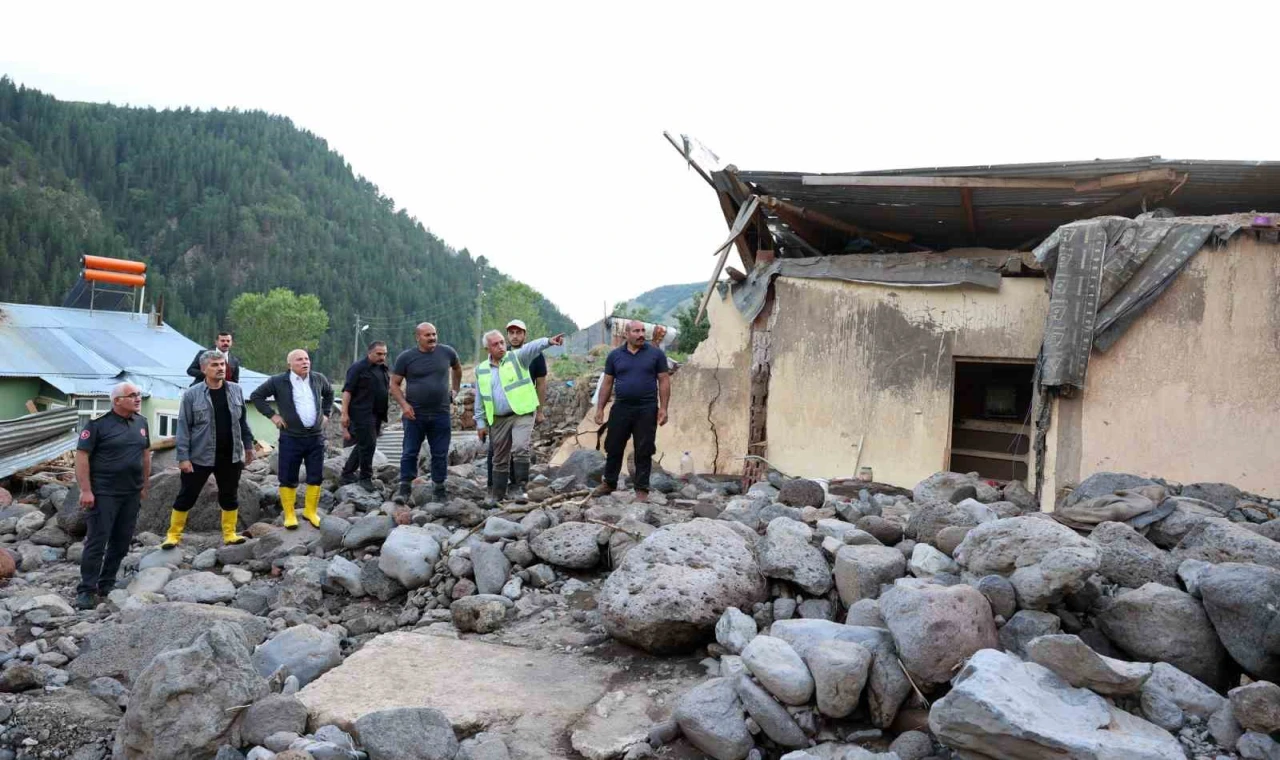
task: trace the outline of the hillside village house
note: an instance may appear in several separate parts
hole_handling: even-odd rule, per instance
[[[140,387],[144,395],[141,413],[150,421],[153,440],[175,436],[177,413],[181,396],[192,381],[185,371],[202,346],[151,315],[131,312],[0,303],[0,421],[61,407],[75,407],[80,422],[111,410],[110,388],[125,380]],[[272,445],[276,440],[276,427],[250,407],[248,420],[256,438]],[[241,381],[247,397],[267,376],[242,368]],[[75,447],[73,436],[65,450]]]
[[[1142,159],[1069,163],[945,168],[835,175],[746,171],[693,164],[718,197],[741,267],[709,294],[710,333],[673,381],[670,423],[658,432],[659,457],[670,463],[689,450],[699,471],[762,477],[767,462],[788,475],[834,478],[869,474],[875,481],[908,488],[938,470],[977,472],[996,481],[1021,480],[1051,510],[1058,499],[1094,471],[1119,471],[1183,481],[1225,481],[1261,495],[1280,496],[1280,450],[1274,432],[1280,413],[1280,213],[1280,164]]]

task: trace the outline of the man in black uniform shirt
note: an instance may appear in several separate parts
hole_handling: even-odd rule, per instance
[[[386,343],[375,340],[370,346],[366,357],[352,364],[348,370],[342,394],[341,423],[345,434],[354,440],[354,447],[343,468],[341,483],[345,485],[356,482],[357,469],[359,473],[359,484],[365,491],[374,492],[376,488],[373,482],[373,457],[382,425],[387,421],[389,392],[389,374],[386,364],[388,353]]]
[[[112,411],[87,423],[80,433],[75,460],[76,477],[80,492],[79,506],[87,512],[87,532],[81,560],[81,581],[78,587],[76,605],[82,610],[96,607],[99,595],[105,595],[113,590],[120,565],[129,548],[150,474],[151,457],[148,425],[140,413],[142,395],[138,386],[123,382],[111,390]]]
[[[204,381],[189,388],[183,395],[177,423],[176,454],[181,472],[181,485],[172,507],[170,526],[162,547],[168,550],[178,545],[184,531],[189,510],[193,507],[210,475],[214,476],[217,483],[223,541],[228,545],[243,543],[247,540],[236,532],[238,517],[238,489],[243,468],[253,461],[253,436],[247,422],[244,396],[240,385],[226,380],[227,366],[222,354],[214,349],[201,354],[200,363],[204,373]]]
[[[231,355],[230,351],[233,344],[233,336],[231,332],[224,331],[217,334],[215,346],[212,350],[219,351],[226,363],[226,380],[235,383],[239,382],[240,363],[237,357]],[[204,381],[205,377],[200,362],[207,349],[203,349],[198,352],[187,370],[187,375],[193,378],[192,386]]]

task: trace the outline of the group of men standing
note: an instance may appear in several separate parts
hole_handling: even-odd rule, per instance
[[[351,364],[342,390],[341,425],[353,447],[342,471],[342,481],[374,492],[372,457],[393,399],[399,407],[404,430],[396,503],[408,503],[423,442],[429,447],[432,498],[445,499],[453,403],[461,385],[462,367],[456,350],[440,342],[436,326],[424,322],[416,327],[416,346],[399,354],[388,371],[388,348],[382,340],[371,343],[365,358]],[[113,589],[121,561],[127,553],[150,476],[150,437],[146,420],[140,415],[142,391],[124,382],[111,390],[112,411],[87,423],[79,437],[75,466],[81,507],[89,513],[76,605],[87,610]],[[180,401],[175,443],[181,481],[162,548],[172,549],[180,543],[190,510],[211,475],[216,480],[224,544],[238,544],[247,540],[237,532],[239,481],[244,468],[254,460],[254,439],[246,418],[246,401],[238,381],[240,364],[230,353],[234,336],[223,331],[212,349],[199,351],[188,371],[194,380]],[[485,504],[493,507],[505,498],[526,499],[534,425],[542,419],[547,370],[543,350],[564,344],[564,335],[528,341],[525,323],[512,319],[503,333],[493,329],[483,336],[487,357],[477,366],[475,414],[479,439],[489,445],[489,486]],[[305,467],[303,518],[318,529],[327,419],[332,416],[334,395],[328,379],[311,369],[310,356],[301,348],[287,354],[288,371],[269,377],[249,397],[255,408],[279,429],[278,458],[279,497],[286,529],[298,528],[296,509],[301,470]],[[634,438],[636,498],[647,499],[656,428],[666,422],[670,383],[666,354],[646,342],[644,324],[632,321],[627,327],[627,343],[608,354],[595,419],[603,427],[605,408],[616,395],[607,426],[605,474],[597,496],[616,490],[627,442]]]

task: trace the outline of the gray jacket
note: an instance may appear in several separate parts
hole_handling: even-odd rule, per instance
[[[195,465],[210,467],[215,466],[216,448],[216,426],[213,407],[208,386],[202,381],[186,389],[183,395],[178,416],[176,439],[176,455],[179,462],[190,461]],[[232,453],[233,462],[242,462],[244,450],[253,446],[254,439],[247,422],[245,402],[241,385],[231,382],[225,382],[228,403],[231,415]]]

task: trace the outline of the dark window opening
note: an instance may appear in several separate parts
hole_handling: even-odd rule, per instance
[[[982,477],[1001,481],[1026,480],[1030,465],[1031,419],[1034,364],[956,361],[954,377],[953,426],[951,442],[950,469],[956,472],[978,472]]]

